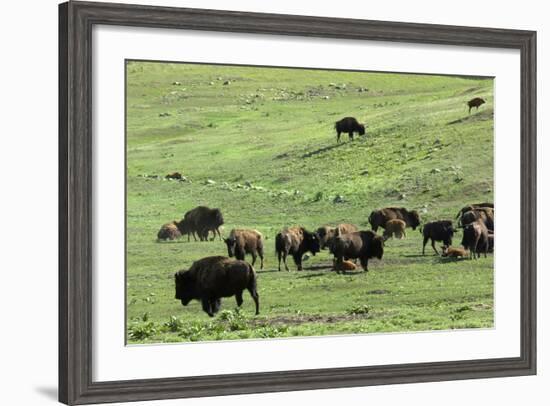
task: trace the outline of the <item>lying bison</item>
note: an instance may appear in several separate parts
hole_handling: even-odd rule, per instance
[[[259,314],[259,296],[257,290],[256,275],[252,266],[244,261],[236,260],[221,256],[213,256],[204,258],[193,263],[189,270],[180,270],[175,274],[176,298],[181,301],[182,305],[187,306],[190,301],[194,299],[201,301],[202,309],[211,317],[218,312],[221,305],[221,298],[235,295],[238,307],[242,305],[243,299],[242,294],[245,289],[249,291],[255,303],[256,315]]]
[[[178,227],[178,222],[176,221],[172,221],[172,222],[164,224],[162,226],[157,234],[157,240],[174,240],[180,238],[182,235]]]
[[[185,213],[184,218],[181,222],[181,229],[186,230],[181,234],[187,234],[189,239],[189,234],[192,234],[196,241],[195,233],[197,233],[201,241],[207,241],[209,232],[213,231],[213,236],[212,240],[216,237],[216,231],[221,241],[222,238],[219,227],[224,224],[223,216],[220,210],[216,208],[212,209],[205,206],[199,206]]]
[[[320,245],[319,238],[316,233],[309,232],[304,227],[293,227],[289,228],[286,228],[277,234],[275,240],[275,246],[278,259],[278,269],[281,270],[281,259],[283,259],[284,265],[286,270],[289,271],[286,260],[288,255],[292,256],[298,271],[302,271],[302,258],[305,253],[309,251],[314,255],[320,251]]]
[[[245,254],[250,254],[252,257],[252,265],[254,266],[257,256],[259,256],[261,261],[260,269],[263,269],[264,262],[263,237],[261,233],[256,230],[246,229],[232,229],[228,238],[223,240],[227,246],[229,257],[234,257],[239,260],[245,260]]]
[[[437,256],[439,254],[435,246],[435,241],[440,241],[446,246],[452,246],[452,238],[454,233],[458,230],[454,229],[452,221],[448,220],[438,220],[436,221],[429,222],[424,225],[421,231],[423,235],[423,240],[422,255],[425,255],[425,247],[428,241],[431,240],[431,245]]]
[[[352,224],[344,223],[335,226],[337,227],[325,226],[319,227],[317,230],[317,234],[319,238],[320,244],[320,249],[330,248],[332,241],[336,235],[340,235],[358,231],[358,227]]]
[[[409,211],[405,208],[389,207],[376,210],[372,211],[369,217],[369,222],[372,228],[376,232],[379,227],[385,228],[388,221],[395,219],[399,219],[404,221],[406,225],[410,227],[414,230],[419,226],[420,222],[420,218],[418,212],[414,210]]]
[[[465,226],[463,232],[463,238],[461,243],[464,247],[470,251],[470,258],[476,258],[476,253],[478,259],[483,251],[486,258],[489,248],[489,236],[487,228],[482,220],[479,219]]]
[[[345,117],[335,123],[335,127],[337,134],[337,142],[339,142],[341,133],[347,133],[350,140],[353,140],[354,132],[356,132],[360,135],[365,135],[365,125],[361,124],[353,117]]]
[[[378,235],[372,231],[368,230],[369,231],[360,231],[337,236],[334,240],[331,250],[336,259],[336,264],[341,264],[344,260],[353,259],[359,259],[362,267],[365,271],[368,271],[368,260],[375,257],[382,260],[383,252],[383,237]]]
[[[481,105],[485,103],[485,100],[481,98],[477,97],[472,99],[467,103],[467,104],[469,108],[469,114],[474,106],[476,109],[477,110]]]

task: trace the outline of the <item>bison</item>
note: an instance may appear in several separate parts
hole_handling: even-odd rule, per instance
[[[486,258],[489,247],[489,241],[488,232],[487,228],[482,220],[478,219],[470,224],[466,225],[463,231],[463,238],[461,244],[466,249],[470,250],[470,257],[475,259],[477,253],[477,258],[479,258],[482,251]]]
[[[359,231],[338,236],[334,240],[332,247],[332,253],[334,254],[337,264],[341,264],[346,259],[359,259],[362,267],[365,271],[368,271],[368,260],[375,257],[382,260],[383,252],[383,237],[378,235],[372,231],[368,230],[369,231]]]
[[[442,251],[442,257],[463,258],[470,254],[467,250],[457,247],[453,247],[445,246],[445,245],[441,247]]]
[[[425,246],[430,239],[431,243],[433,249],[438,256],[439,254],[435,246],[435,241],[441,241],[444,245],[449,246],[452,244],[452,238],[454,234],[457,230],[453,228],[453,224],[451,220],[439,220],[426,223],[421,230],[423,236],[423,240],[422,255],[425,255]]]
[[[255,263],[258,255],[261,261],[260,269],[263,269],[264,262],[263,237],[259,231],[250,229],[232,229],[228,238],[223,240],[227,246],[229,257],[234,257],[239,260],[245,260],[245,254],[250,254],[252,257],[252,267]]]
[[[178,227],[178,222],[176,221],[172,221],[172,222],[164,224],[160,229],[158,232],[157,236],[157,240],[174,240],[180,238],[182,235]]]
[[[420,222],[420,218],[418,212],[415,210],[409,211],[405,208],[389,207],[376,210],[372,211],[369,217],[369,222],[372,228],[376,232],[379,227],[385,228],[386,225],[389,220],[398,219],[402,220],[410,227],[414,230],[419,226]]]
[[[467,104],[469,108],[469,115],[470,113],[472,108],[475,107],[477,111],[477,109],[483,104],[486,103],[485,100],[479,97],[478,97],[471,99]]]
[[[387,222],[385,226],[385,230],[382,237],[386,240],[393,236],[400,239],[406,237],[405,229],[407,224],[402,220],[398,219],[392,219]]]
[[[335,127],[337,134],[337,142],[339,142],[341,133],[347,133],[350,140],[353,140],[354,132],[356,132],[361,136],[365,134],[365,125],[361,124],[353,117],[345,117],[335,123]]]
[[[491,208],[478,207],[464,213],[459,220],[459,226],[463,227],[479,219],[484,222],[488,230],[494,230],[494,210]]]
[[[278,259],[279,272],[281,269],[281,259],[283,259],[284,265],[286,270],[289,271],[286,260],[288,255],[292,256],[298,271],[302,271],[302,258],[305,253],[309,251],[314,255],[320,251],[320,242],[317,234],[309,231],[302,227],[292,227],[290,228],[286,228],[277,234],[275,240],[275,246]]]
[[[195,261],[188,270],[180,270],[175,275],[175,283],[176,291],[175,298],[181,301],[182,305],[187,306],[190,301],[194,299],[201,301],[203,310],[211,317],[218,312],[221,304],[221,298],[235,296],[237,305],[241,306],[243,299],[242,294],[245,289],[249,291],[255,303],[255,315],[259,314],[259,296],[257,290],[256,274],[252,266],[244,261],[232,259],[222,256],[212,256]]]
[[[344,223],[335,226],[337,227],[325,226],[319,227],[317,230],[317,234],[319,238],[320,244],[320,249],[330,248],[332,241],[336,235],[340,235],[358,231],[358,227],[352,224]]]
[[[213,231],[213,236],[212,240],[216,237],[216,231],[221,241],[222,238],[219,227],[225,223],[221,211],[217,208],[211,209],[205,206],[199,206],[185,213],[184,218],[180,223],[182,223],[182,228],[185,228],[187,232],[184,234],[192,234],[195,239],[195,232],[198,234],[201,241],[207,241],[209,232]]]
[[[459,219],[462,215],[468,211],[475,210],[473,209],[480,208],[490,208],[494,209],[494,203],[485,202],[484,203],[480,203],[468,205],[464,207],[457,213],[456,218],[457,219]]]
[[[333,270],[337,272],[337,273],[344,272],[350,270],[355,270],[357,267],[354,263],[348,260],[345,260],[340,263],[335,259],[333,261]]]

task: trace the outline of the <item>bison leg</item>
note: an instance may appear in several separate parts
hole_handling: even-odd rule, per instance
[[[286,271],[290,271],[287,264],[287,255],[288,255],[286,251],[284,252],[283,253],[283,261]]]
[[[257,254],[254,252],[251,253],[252,257],[252,265],[253,267],[255,263],[257,258]]]
[[[353,141],[353,135],[354,137],[353,132],[349,132],[348,134],[350,141]]]
[[[302,258],[301,254],[295,253],[297,254],[293,254],[293,258],[296,265],[297,265],[297,269],[298,271],[302,271],[303,270],[302,265]]]
[[[365,272],[368,272],[368,258],[364,257],[365,258],[360,258],[360,262],[362,267]]]
[[[211,302],[211,306],[213,314],[216,314],[219,310],[221,306],[221,299],[219,298],[215,299],[212,299]]]
[[[254,284],[255,285],[249,288],[248,289],[254,301],[255,305],[255,314],[258,315],[259,313],[259,295],[256,288],[256,285]]]
[[[264,265],[263,250],[259,250],[258,253],[259,256],[261,261],[260,268],[261,269],[263,269]]]
[[[216,228],[217,233],[221,242],[222,238],[223,239],[220,232],[219,228],[220,227]]]
[[[431,241],[431,245],[437,256],[438,254],[439,256],[439,254],[435,246],[435,241],[433,238]]]
[[[235,296],[236,298],[237,306],[239,307],[241,306],[243,302],[242,291],[238,292],[237,292]]]
[[[422,254],[423,255],[425,255],[425,245],[427,244],[429,237],[424,237],[423,241]]]
[[[340,138],[341,132],[339,131],[337,131],[337,142],[339,143],[340,142]]]
[[[202,305],[202,309],[211,317],[215,316],[212,310],[211,302],[209,299],[203,298],[201,301]]]

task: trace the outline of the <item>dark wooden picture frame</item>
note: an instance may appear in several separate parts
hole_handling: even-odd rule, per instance
[[[80,2],[69,2],[59,5],[59,401],[68,404],[78,404],[240,394],[464,379],[527,375],[536,374],[536,32],[527,31],[358,20],[207,10]],[[521,270],[521,347],[519,358],[508,358],[306,370],[122,381],[94,382],[92,378],[92,166],[92,27],[97,24],[124,26],[183,29],[381,41],[517,49],[521,56]]]

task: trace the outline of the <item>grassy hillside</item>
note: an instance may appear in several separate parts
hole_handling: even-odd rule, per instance
[[[339,275],[328,271],[331,259],[326,251],[308,260],[299,274],[289,262],[292,272],[278,272],[274,249],[274,236],[283,226],[300,225],[313,229],[321,225],[351,222],[367,229],[367,217],[374,208],[396,205],[419,210],[423,221],[453,217],[463,204],[493,200],[493,83],[491,79],[355,72],[132,62],[127,65],[127,268],[128,342],[159,342],[216,339],[484,327],[493,325],[493,259],[451,261],[432,255],[431,247],[421,256],[421,234],[408,229],[408,239],[387,241],[383,261],[373,261],[370,272]],[[224,242],[156,242],[156,234],[161,224],[181,218],[186,211],[200,204],[222,209],[225,220],[225,235],[234,227],[256,228],[266,236],[266,269],[258,271],[261,315],[253,318],[252,300],[246,296],[241,313],[236,311],[234,299],[224,299],[220,316],[210,320],[196,301],[184,308],[174,297],[173,273],[205,255],[226,254]],[[346,134],[337,145],[333,122],[345,116],[353,116],[367,124],[367,135],[349,142]],[[479,95],[488,102],[469,116],[466,101]],[[179,171],[188,179],[184,182],[164,180],[166,174]]]

